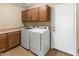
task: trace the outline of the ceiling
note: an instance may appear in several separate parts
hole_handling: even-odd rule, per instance
[[[49,4],[54,6],[55,5],[64,4],[62,3],[15,3],[16,5],[26,8],[36,5],[43,4]]]
[[[15,4],[26,8],[29,7],[36,5],[42,4],[44,3],[15,3]]]

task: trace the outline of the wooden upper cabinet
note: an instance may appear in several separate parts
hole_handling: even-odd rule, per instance
[[[38,8],[34,8],[31,10],[32,14],[32,21],[38,21]]]
[[[50,19],[50,7],[48,5],[44,5],[44,6],[39,7],[39,21],[49,21]]]
[[[0,34],[0,52],[1,52],[7,49],[8,45],[8,41],[7,34]]]
[[[33,8],[29,10],[26,10],[22,12],[22,19],[24,22],[27,21],[40,21],[38,22],[43,21],[49,21],[50,19],[50,7],[48,5],[44,5],[44,6]]]
[[[27,21],[31,21],[31,10],[26,10],[28,11],[23,11],[22,14],[22,20],[23,22]]]

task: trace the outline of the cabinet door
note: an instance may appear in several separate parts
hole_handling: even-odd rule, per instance
[[[25,22],[25,13],[26,12],[22,11],[22,21]]]
[[[35,8],[31,10],[32,12],[32,21],[38,21],[38,8]]]
[[[31,10],[25,10],[27,11],[22,11],[22,20],[23,22],[30,21],[31,21]]]
[[[13,47],[19,44],[20,44],[20,33],[21,32],[18,31],[14,32],[8,33],[8,38],[9,44],[9,48]]]
[[[31,10],[27,10],[26,13],[26,21],[31,21]]]
[[[8,43],[7,34],[0,34],[0,52],[1,52],[7,49],[8,45]]]
[[[26,11],[22,11],[22,21],[25,22],[26,22]]]
[[[39,7],[39,21],[49,21],[50,19],[50,7],[46,5],[44,6]]]

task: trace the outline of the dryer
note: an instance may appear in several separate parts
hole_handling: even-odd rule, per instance
[[[43,29],[37,28],[32,30],[31,29],[30,36],[30,50],[37,55],[41,56],[46,55],[46,54],[48,51],[50,47],[50,38],[49,29]]]

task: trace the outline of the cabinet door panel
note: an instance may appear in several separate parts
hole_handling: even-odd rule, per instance
[[[31,21],[31,10],[27,10],[26,13],[26,21]]]
[[[0,52],[1,52],[7,49],[8,45],[8,43],[7,34],[0,34]]]
[[[25,10],[27,11],[23,11],[22,14],[22,21],[25,22],[27,21],[31,21],[31,10]]]
[[[8,33],[8,37],[9,43],[9,48],[13,47],[19,44],[20,44],[20,32],[18,31],[16,32],[14,32]]]
[[[39,21],[48,21],[50,17],[50,6],[49,8],[46,4],[46,6],[43,6],[39,7]]]
[[[33,10],[32,8],[32,21],[38,21],[38,8],[34,8]]]
[[[22,21],[25,22],[26,22],[26,11],[22,11]]]

